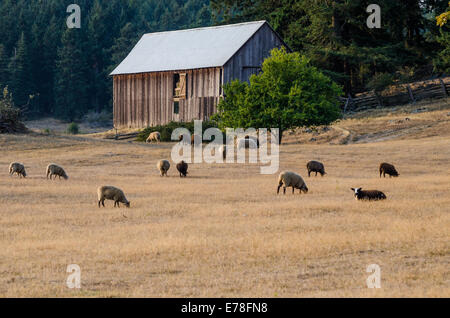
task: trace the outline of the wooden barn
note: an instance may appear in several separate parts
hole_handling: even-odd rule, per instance
[[[164,124],[173,121],[187,122],[196,119],[207,119],[216,112],[218,102],[223,96],[222,85],[236,79],[247,82],[251,74],[259,73],[263,61],[273,48],[288,47],[266,21],[258,21],[230,25],[145,34],[122,62],[111,74],[113,81],[114,124],[116,128],[139,128]]]

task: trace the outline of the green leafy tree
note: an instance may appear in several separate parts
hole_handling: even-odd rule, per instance
[[[341,88],[328,77],[309,64],[308,59],[298,53],[287,53],[285,49],[273,49],[270,56],[263,62],[261,74],[251,76],[249,83],[234,81],[224,87],[225,98],[218,105],[219,112],[215,115],[214,120],[218,121],[219,127],[223,129],[228,127],[233,128],[280,128],[280,143],[284,131],[301,126],[326,125],[340,118],[341,114],[338,97],[342,94]]]

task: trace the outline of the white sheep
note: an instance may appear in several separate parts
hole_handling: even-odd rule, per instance
[[[123,191],[121,189],[111,186],[102,186],[97,189],[98,196],[98,205],[100,209],[102,203],[102,206],[105,207],[104,201],[107,200],[113,200],[114,202],[114,207],[120,207],[119,203],[123,203],[128,209],[130,206],[130,201],[127,200],[125,196]]]
[[[161,160],[157,163],[157,167],[160,172],[161,177],[163,177],[165,174],[167,177],[167,173],[170,168],[170,162],[167,160]]]
[[[308,190],[308,189],[302,177],[298,174],[294,172],[288,171],[284,171],[280,173],[278,180],[278,185],[277,194],[279,194],[279,189],[280,191],[281,186],[283,186],[283,192],[285,195],[286,191],[286,187],[292,187],[292,192],[293,194],[295,189],[299,189],[301,194],[302,191],[307,194]]]
[[[9,171],[10,175],[13,175],[15,172],[21,178],[25,178],[27,175],[25,168],[23,164],[16,162],[12,162],[9,167]]]
[[[153,141],[160,142],[161,140],[161,134],[157,131],[150,133],[146,141],[146,143],[149,143]]]
[[[46,171],[46,175],[47,179],[52,179],[53,175],[55,180],[58,176],[60,180],[62,176],[66,181],[69,178],[63,168],[55,164],[49,164],[47,167]]]

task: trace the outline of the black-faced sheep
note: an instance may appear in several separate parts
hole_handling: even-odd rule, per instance
[[[182,161],[176,165],[176,167],[180,174],[180,177],[186,177],[188,173],[187,171],[188,169],[188,164],[186,162]]]
[[[167,160],[161,160],[157,163],[157,167],[160,172],[161,177],[165,176],[163,175],[167,176],[167,173],[170,168],[170,162]]]
[[[380,176],[381,179],[382,174],[384,178],[387,173],[390,177],[398,177],[399,175],[395,168],[392,164],[387,163],[383,162],[385,163],[381,163],[379,168]]]
[[[53,175],[55,180],[58,176],[60,180],[62,176],[66,181],[69,178],[63,168],[55,164],[49,164],[47,167],[46,171],[46,175],[47,179],[52,179]]]
[[[23,164],[16,162],[12,162],[9,167],[9,171],[10,175],[12,175],[16,173],[20,178],[26,178],[27,174],[25,168]]]
[[[311,161],[307,163],[308,177],[310,177],[311,172],[315,172],[315,176],[317,176],[317,173],[320,173],[321,175],[322,176],[326,174],[325,169],[324,171],[324,166],[321,162],[315,161]]]
[[[107,200],[113,200],[114,202],[114,207],[120,207],[120,203],[124,204],[128,209],[130,206],[130,201],[127,200],[122,190],[112,186],[101,186],[103,187],[99,187],[97,191],[98,195],[98,206],[100,209],[101,205],[105,207],[104,201]]]
[[[292,187],[292,193],[294,193],[295,189],[299,189],[301,194],[302,191],[307,194],[308,190],[308,189],[302,177],[299,175],[293,172],[289,171],[285,171],[281,172],[278,179],[278,183],[277,194],[279,194],[280,189],[283,185],[283,192],[285,195],[286,191],[286,187]]]
[[[146,143],[149,143],[153,141],[160,142],[161,140],[161,134],[159,132],[155,131],[155,132],[150,133],[146,141]]]
[[[362,190],[362,188],[351,188],[352,191],[354,191],[354,195],[356,200],[382,200],[386,199],[386,195],[382,192],[377,190]]]

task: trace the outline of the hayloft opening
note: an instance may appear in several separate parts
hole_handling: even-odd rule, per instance
[[[174,101],[178,101],[181,99],[185,99],[187,95],[187,74],[185,73],[174,73],[173,78],[173,93]]]

